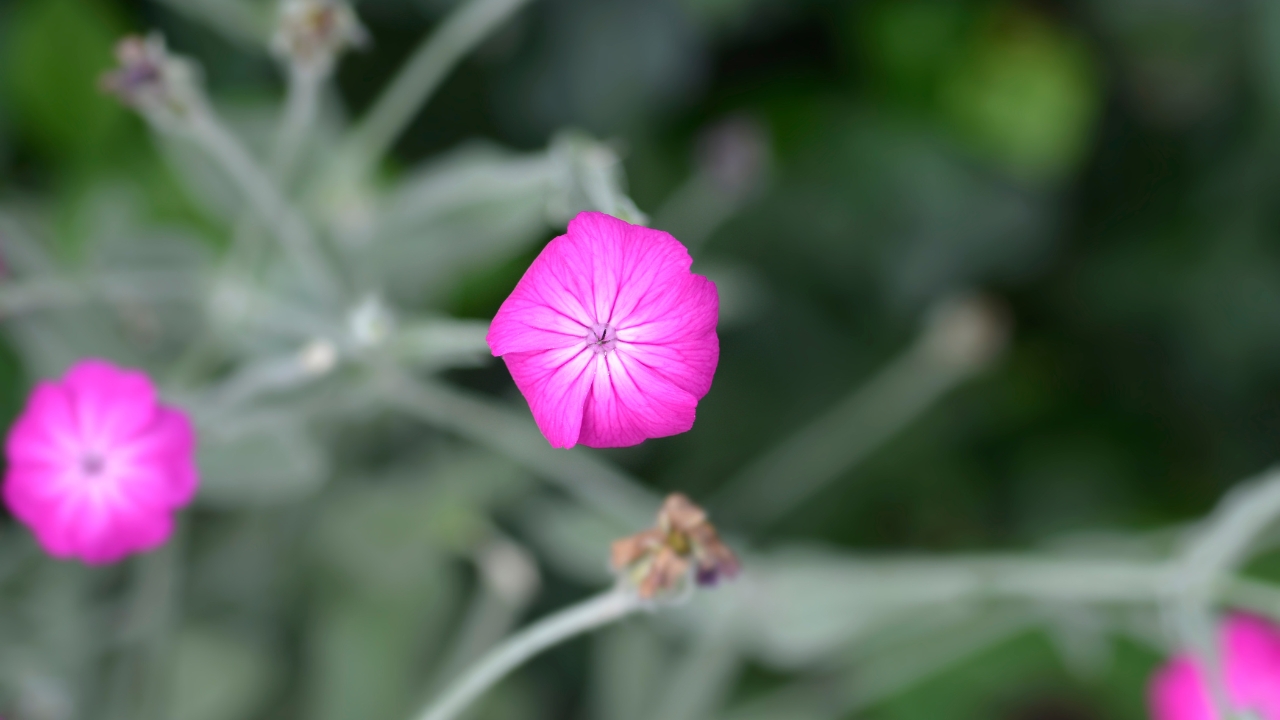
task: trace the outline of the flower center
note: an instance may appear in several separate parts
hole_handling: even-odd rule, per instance
[[[592,325],[586,338],[588,344],[596,354],[608,353],[613,350],[616,344],[616,331],[608,325],[604,323],[596,323]]]
[[[80,468],[83,474],[89,476],[96,476],[103,472],[105,465],[105,459],[101,454],[91,451],[82,456],[80,460]]]

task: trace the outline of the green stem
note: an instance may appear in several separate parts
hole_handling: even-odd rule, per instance
[[[1280,588],[1270,584],[1254,580],[1236,577],[1227,583],[1224,590],[1224,601],[1231,606],[1265,616],[1280,623]]]
[[[278,187],[289,188],[294,169],[317,118],[321,90],[329,76],[303,71],[290,64],[285,103],[279,120],[269,165],[270,175]],[[245,277],[256,277],[261,256],[261,235],[264,228],[262,220],[253,212],[240,216],[235,225],[230,248],[219,270],[221,278]],[[178,360],[170,376],[172,383],[181,384],[204,373],[217,357],[218,346],[211,328],[206,327]]]
[[[175,282],[158,274],[144,273],[106,273],[83,278],[67,277],[48,277],[27,281],[8,281],[0,283],[0,315],[7,317],[39,310],[69,306],[94,300],[125,301],[142,299],[155,300],[190,297],[198,290],[189,282]]]
[[[338,155],[343,173],[354,170],[356,176],[364,176],[377,159],[386,153],[454,67],[496,28],[530,0],[470,0],[449,15],[437,30],[423,42],[355,130]]]
[[[970,375],[965,369],[937,364],[917,345],[895,360],[866,384],[856,389],[828,411],[793,433],[735,475],[717,492],[710,505],[727,516],[758,529],[769,526],[869,456],[931,406],[942,396]]]
[[[270,163],[271,174],[283,187],[290,187],[293,172],[315,123],[319,108],[321,91],[329,75],[316,72],[290,65],[288,72],[288,83],[284,107],[277,132]]]
[[[549,481],[556,483],[585,503],[617,521],[622,530],[649,526],[660,504],[660,500],[627,475],[583,448],[566,451],[552,448],[528,419],[500,405],[446,387],[442,384],[418,381],[411,376],[389,369],[382,375],[383,393],[386,401],[408,413],[441,428],[452,431],[478,444],[507,456]]]
[[[642,602],[632,594],[620,589],[613,589],[537,622],[511,637],[483,657],[467,672],[461,676],[433,703],[416,716],[417,720],[451,720],[457,717],[487,690],[524,662],[545,650],[567,640],[613,622],[643,608]]]
[[[265,15],[254,10],[262,5],[236,0],[159,0],[164,4],[191,20],[205,25],[246,51],[260,53],[267,45],[270,35],[270,24]]]
[[[184,543],[184,531],[180,524],[166,545],[138,559],[139,590],[133,609],[133,621],[145,625],[145,632],[137,649],[136,659],[140,673],[139,693],[133,717],[142,720],[162,720],[167,717],[172,660],[172,648],[176,629],[180,621],[180,592]]]
[[[729,692],[743,662],[738,641],[732,634],[740,621],[734,605],[720,608],[713,619],[700,629],[680,660],[669,670],[661,699],[650,716],[656,720],[696,720],[713,716]],[[732,598],[721,602],[734,602]]]
[[[912,346],[869,381],[818,418],[793,433],[729,480],[709,504],[760,529],[775,522],[874,452],[956,386],[983,370],[1003,351],[1008,332],[1001,312],[992,302],[977,296],[956,296],[937,303],[928,313],[922,331]]]
[[[237,184],[247,200],[274,232],[297,268],[321,298],[331,301],[340,298],[340,286],[320,251],[317,240],[306,222],[290,204],[272,179],[253,159],[241,144],[211,113],[199,113],[192,118],[191,127],[192,136],[221,166],[224,172]]]
[[[1258,479],[1233,492],[1224,500],[1185,554],[1182,573],[1173,592],[1174,621],[1184,643],[1195,652],[1209,669],[1212,696],[1220,717],[1227,717],[1231,707],[1220,655],[1217,622],[1211,611],[1212,600],[1223,591],[1223,587],[1246,560],[1256,541],[1280,516],[1280,470],[1272,469]]]
[[[474,662],[510,632],[535,594],[539,582],[535,561],[525,555],[525,551],[510,541],[495,534],[474,551],[479,587],[455,638],[451,649],[439,672],[440,680],[446,681]]]

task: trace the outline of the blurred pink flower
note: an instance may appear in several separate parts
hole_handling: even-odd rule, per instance
[[[1228,699],[1236,710],[1250,713],[1259,720],[1280,720],[1280,629],[1264,620],[1246,615],[1235,615],[1228,619],[1223,628],[1222,653]],[[1156,674],[1150,686],[1150,703],[1154,720],[1217,720],[1206,676],[1197,660],[1189,656],[1178,656]]]
[[[594,447],[619,447],[687,431],[692,427],[697,403],[710,389],[719,354],[716,326],[719,302],[714,283],[690,272],[691,259],[684,246],[667,233],[629,224],[599,212],[580,213],[569,225],[567,233],[551,241],[526,272],[493,320],[487,339],[494,356],[502,356],[531,409],[538,426],[553,447],[568,448],[578,443]]]
[[[198,484],[194,459],[195,435],[184,413],[159,403],[153,383],[143,372],[120,369],[102,360],[82,360],[59,381],[39,382],[7,439],[8,466],[4,487],[4,498],[13,515],[31,527],[43,548],[56,558],[77,558],[92,565],[115,562],[130,554],[154,549],[164,543],[173,531],[173,511],[191,502]]]

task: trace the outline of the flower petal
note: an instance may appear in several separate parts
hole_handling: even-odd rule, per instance
[[[494,356],[501,356],[509,353],[541,350],[570,346],[583,339],[594,320],[595,287],[590,256],[583,253],[579,239],[568,234],[553,239],[535,260],[495,316],[486,339]]]
[[[11,473],[5,487],[6,500],[17,516],[30,526],[42,546],[50,555],[62,559],[77,558],[92,565],[118,561],[130,553],[153,549],[164,542],[173,530],[172,518],[167,510],[157,510],[112,490],[52,493],[46,490],[53,485],[46,479],[33,478],[30,482],[16,481]]]
[[[1224,629],[1224,653],[1226,658],[1228,687],[1233,700],[1241,707],[1250,709],[1267,718],[1280,717],[1280,630],[1264,619],[1242,614],[1229,617]]]
[[[664,437],[688,431],[693,426],[698,398],[620,348],[603,356],[606,367],[596,371],[591,393],[587,398],[579,442],[592,447],[623,447],[637,444],[648,438]]]
[[[90,360],[77,363],[60,382],[40,383],[8,437],[4,497],[14,516],[30,527],[45,550],[57,558],[76,558],[91,564],[114,562],[134,552],[149,550],[163,543],[173,531],[173,511],[191,500],[196,488],[195,433],[183,412],[158,404],[154,384],[141,372],[119,369],[103,361]],[[85,462],[97,457],[93,466]]]
[[[156,390],[150,379],[142,372],[117,368],[106,361],[89,359],[78,362],[64,377],[63,384],[73,395],[82,440],[91,447],[106,448],[135,437],[152,422],[157,403]]]
[[[1216,720],[1213,708],[1198,668],[1191,658],[1183,656],[1175,659],[1158,673],[1150,685],[1149,699],[1153,720]]]
[[[632,225],[600,212],[585,212],[577,215],[569,224],[566,236],[567,241],[557,248],[567,264],[586,278],[580,298],[592,322],[607,322],[618,294],[620,282],[630,270],[631,254],[629,249]]]
[[[30,526],[44,524],[59,511],[65,492],[67,470],[44,464],[32,465],[11,463],[6,472],[4,488],[5,503],[15,518]]]
[[[710,285],[713,306],[718,304],[714,297],[714,285],[705,279],[690,273],[692,260],[684,246],[667,233],[638,226],[628,226],[628,230],[620,239],[617,246],[598,251],[598,277],[614,283],[611,287],[612,301],[600,320],[621,329],[642,323],[656,317],[685,313],[685,306],[694,299],[704,285]],[[688,330],[695,332],[706,332],[707,326],[701,325]],[[714,306],[710,327],[714,329]],[[609,217],[614,224],[623,222]]]
[[[572,346],[581,343],[587,335],[588,326],[556,309],[542,303],[540,299],[529,297],[527,292],[518,297],[515,293],[505,302],[492,322],[486,340],[494,356],[501,356],[509,353],[533,351]]]
[[[636,312],[631,316],[638,324],[620,328],[617,333],[620,350],[662,374],[679,387],[700,399],[709,391],[719,359],[719,344],[715,329],[718,318],[718,295],[714,284],[705,278],[689,275],[680,293],[670,293],[679,300],[662,308],[653,307],[647,312]]]
[[[82,495],[64,504],[60,522],[49,528],[52,542],[70,548],[72,555],[89,564],[105,564],[119,561],[131,553],[151,550],[163,543],[172,534],[173,522],[168,513],[157,513],[118,498],[97,498]]]
[[[583,411],[585,400],[597,371],[597,355],[581,344],[575,347],[529,352],[508,353],[503,357],[518,387],[527,400],[538,427],[553,447],[570,448],[578,442],[583,422]]]
[[[684,391],[699,399],[707,394],[711,386],[719,356],[718,337],[713,333],[694,340],[667,344],[637,344],[619,343],[618,351],[650,368]]]
[[[36,386],[23,413],[10,430],[6,444],[6,452],[10,463],[36,463],[52,465],[64,465],[76,454],[80,446],[74,403],[70,392],[64,386],[43,380]]]
[[[120,466],[118,472],[127,480],[130,475],[147,476],[155,475],[159,481],[145,487],[159,496],[156,501],[169,508],[185,505],[194,497],[198,484],[198,475],[194,459],[195,447],[195,433],[190,421],[184,413],[161,405],[157,410],[153,423],[144,433],[114,449],[112,460]]]
[[[661,344],[697,338],[714,332],[718,321],[719,298],[715,284],[703,276],[687,274],[683,278],[669,284],[664,292],[656,293],[641,299],[617,324],[618,338],[625,341]]]
[[[554,447],[568,447],[577,442],[601,447],[632,445],[645,439],[687,431],[692,425],[698,399],[708,393],[720,352],[715,331],[718,315],[718,296],[714,283],[690,272],[691,259],[686,249],[670,234],[626,223],[603,213],[579,213],[564,235],[553,240],[536,259],[497,314],[486,337],[494,355],[504,356],[539,425]],[[589,396],[580,384],[588,374]],[[599,346],[589,346],[598,334],[603,341]],[[587,359],[575,355],[585,350]]]

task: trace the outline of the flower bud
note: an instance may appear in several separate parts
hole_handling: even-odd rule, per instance
[[[135,109],[151,122],[164,130],[179,130],[186,126],[194,115],[205,110],[205,102],[197,66],[187,60],[170,54],[162,36],[153,34],[144,38],[140,36],[129,36],[118,42],[115,53],[120,67],[103,75],[100,84],[103,90],[115,95],[125,104]]]
[[[966,371],[976,371],[997,358],[1008,344],[1011,323],[1007,308],[994,298],[981,295],[964,295],[945,299],[932,308],[926,320],[923,341],[926,350],[937,362]]]
[[[335,368],[339,359],[338,350],[332,342],[326,339],[314,339],[299,350],[297,358],[299,366],[306,375],[312,377],[319,377],[327,374]]]
[[[721,579],[731,579],[739,573],[740,565],[735,553],[721,542],[713,525],[708,521],[706,512],[679,493],[668,496],[660,510],[655,527],[614,542],[611,551],[611,565],[625,583],[630,584],[641,598],[651,600],[677,597],[687,588],[690,577],[700,586],[714,586]]]
[[[338,0],[284,0],[280,7],[279,22],[272,44],[272,49],[278,57],[300,70],[318,75],[330,73],[338,56],[346,49],[365,45],[368,35],[349,5]]]

